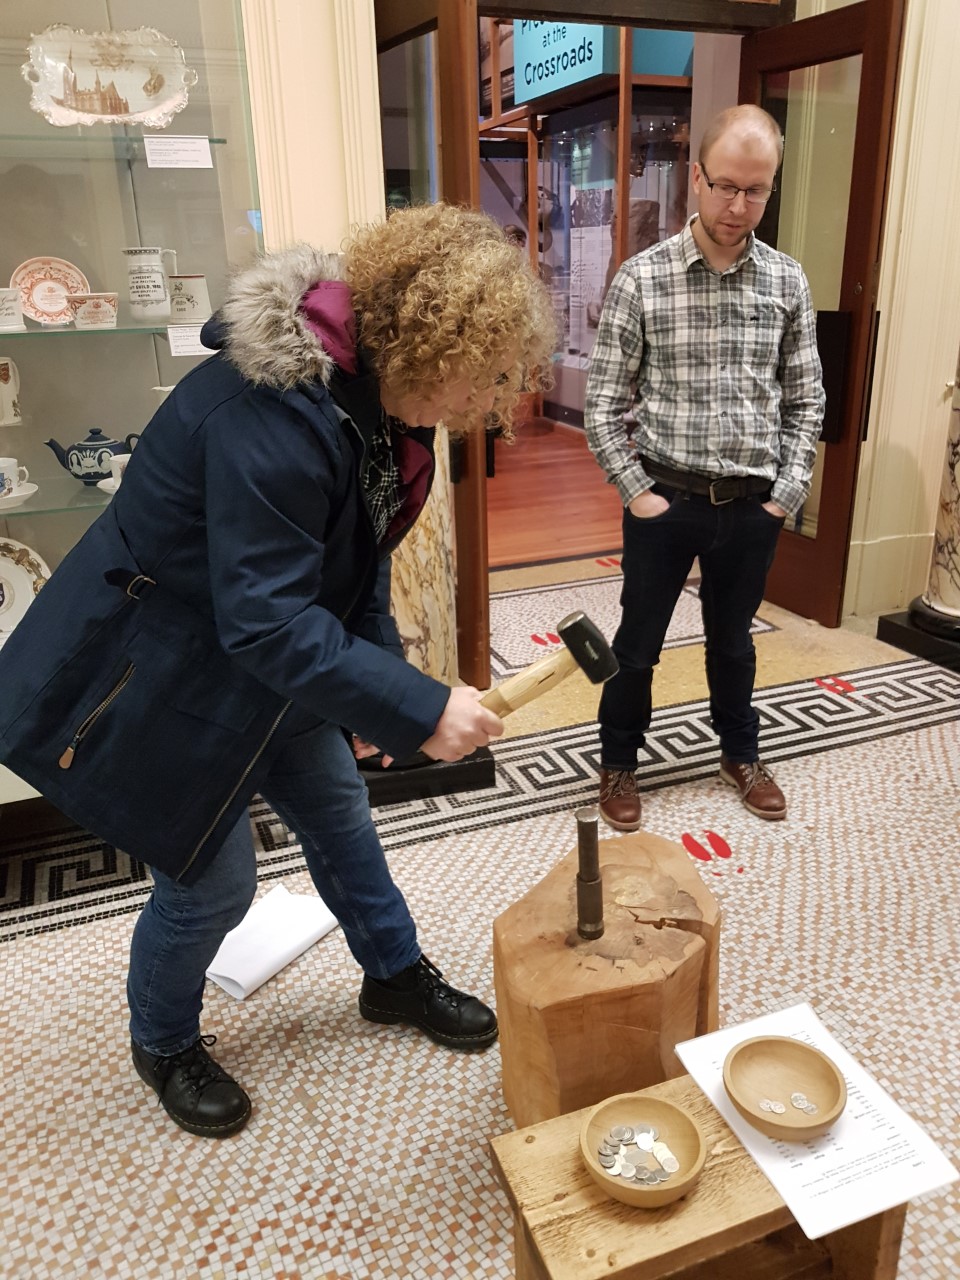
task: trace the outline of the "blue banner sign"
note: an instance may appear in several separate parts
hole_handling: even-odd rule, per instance
[[[618,68],[617,29],[599,24],[561,23],[527,20],[514,20],[513,28],[514,48],[515,102],[519,104],[602,74],[615,74]]]

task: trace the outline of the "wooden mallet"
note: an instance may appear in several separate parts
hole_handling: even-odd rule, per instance
[[[576,611],[562,619],[556,629],[565,646],[540,659],[486,692],[480,699],[481,703],[502,717],[553,688],[575,670],[580,668],[592,683],[601,684],[616,674],[619,668],[617,660],[604,637],[592,621],[581,611]]]

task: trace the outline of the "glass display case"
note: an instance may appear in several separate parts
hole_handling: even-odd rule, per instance
[[[63,452],[95,429],[118,442],[143,429],[165,393],[207,354],[199,345],[199,324],[222,300],[227,275],[261,250],[261,234],[239,0],[167,0],[162,6],[138,0],[93,0],[67,5],[49,0],[6,0],[0,11],[0,376],[0,455],[29,472],[22,486],[0,498],[0,644],[22,614],[30,588],[14,559],[20,554],[52,570],[110,500],[110,493],[63,466]],[[15,779],[0,776],[0,801],[16,797]],[[163,249],[163,255],[130,254],[130,250]]]
[[[550,114],[545,124],[540,163],[541,271],[552,292],[561,338],[555,369],[556,386],[544,406],[549,417],[582,425],[583,391],[603,301],[617,266],[614,237],[616,200],[617,100],[610,97]],[[628,242],[628,257],[681,230],[688,212],[690,91],[633,89]]]

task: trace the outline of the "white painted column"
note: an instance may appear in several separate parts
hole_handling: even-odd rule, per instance
[[[903,608],[922,591],[929,572],[934,540],[940,538],[944,441],[956,428],[956,411],[951,425],[950,380],[954,377],[960,319],[960,238],[956,233],[956,210],[960,204],[960,168],[957,164],[956,120],[960,114],[960,31],[955,0],[911,0],[907,5],[883,246],[878,306],[881,319],[867,440],[862,450],[843,611],[845,615],[869,615]]]
[[[960,640],[960,388],[960,383],[955,383],[953,391],[954,408],[951,414],[951,424],[942,476],[932,561],[927,589],[922,598],[922,603],[942,618],[942,629],[953,629]],[[924,620],[919,616],[914,616],[917,625],[924,626]],[[960,381],[960,364],[956,376]]]
[[[385,210],[374,12],[373,0],[241,0],[265,247],[273,251],[303,240],[331,252],[339,250],[351,227],[383,218]],[[432,494],[418,525],[393,556],[393,606],[410,662],[437,678],[453,683],[457,672],[449,482],[445,458],[446,442],[438,438],[438,473]]]

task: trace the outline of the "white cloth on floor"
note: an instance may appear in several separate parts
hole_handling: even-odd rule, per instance
[[[267,894],[252,904],[242,922],[226,935],[207,972],[207,977],[236,999],[244,999],[338,925],[336,919],[320,898],[313,895],[292,894],[280,884]]]

